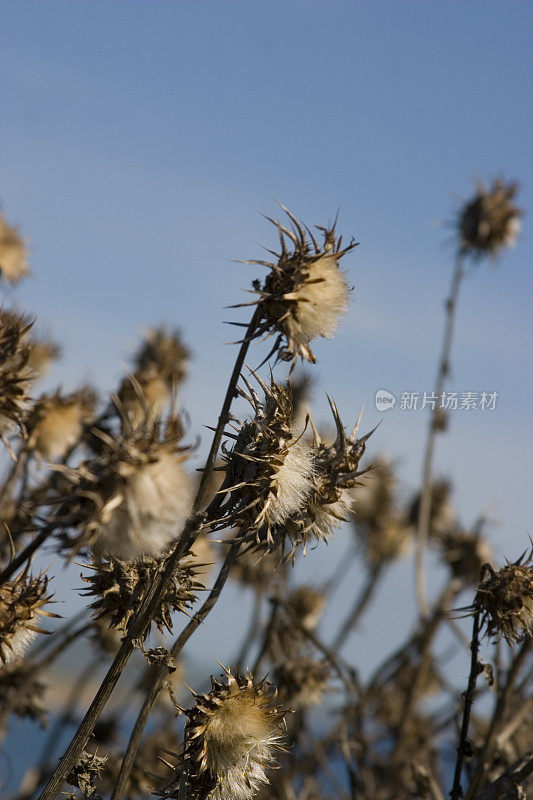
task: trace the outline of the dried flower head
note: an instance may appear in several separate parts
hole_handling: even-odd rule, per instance
[[[457,529],[446,534],[441,538],[442,556],[443,560],[449,565],[454,577],[461,578],[477,585],[483,564],[492,562],[492,551],[485,537],[479,531],[473,532]]]
[[[496,257],[502,248],[513,245],[519,233],[521,210],[512,202],[518,190],[518,184],[514,182],[505,183],[502,179],[495,179],[490,187],[486,187],[482,182],[478,183],[475,196],[465,204],[460,213],[458,223],[461,252],[479,259],[486,255]]]
[[[373,565],[403,557],[408,553],[413,538],[413,529],[400,514],[383,519],[377,528],[369,530],[364,540],[365,556],[369,564]]]
[[[326,542],[331,536],[334,529],[349,518],[353,510],[353,489],[361,484],[358,479],[367,470],[358,470],[359,463],[365,451],[366,442],[372,432],[357,440],[356,436],[360,419],[356,424],[350,434],[346,433],[335,403],[328,397],[336,429],[336,439],[331,443],[323,442],[318,432],[314,427],[314,444],[316,452],[313,490],[306,503],[304,513],[298,518],[292,518],[288,523],[291,537],[296,544],[305,544],[308,538]]]
[[[473,610],[480,612],[483,624],[484,622],[488,636],[502,635],[510,645],[529,636],[533,636],[533,567],[531,563],[532,550],[529,555],[523,554],[516,562],[508,563],[499,571],[495,571],[489,564],[485,565],[485,573],[477,589]]]
[[[27,318],[16,312],[0,310],[0,434],[19,428],[24,432],[24,419],[30,407],[30,399],[28,394],[33,376],[32,370],[28,368],[28,361],[31,349],[27,341],[27,335],[33,323]]]
[[[129,428],[116,437],[100,431],[94,431],[101,441],[100,455],[83,463],[77,469],[65,470],[66,485],[58,501],[68,495],[68,500],[60,511],[58,525],[79,532],[72,538],[69,534],[64,537],[67,545],[77,548],[93,543],[96,557],[111,557],[127,561],[147,555],[157,556],[166,552],[171,542],[179,535],[180,529],[188,514],[191,501],[190,481],[183,467],[189,448],[180,445],[183,427],[177,418],[171,417],[165,422],[148,420],[138,428]]]
[[[227,671],[227,683],[222,683],[212,677],[210,693],[203,695],[195,694],[196,705],[186,712],[187,718],[184,752],[178,768],[179,777],[162,792],[166,797],[176,797],[182,773],[187,787],[187,797],[196,800],[250,800],[261,787],[269,782],[265,771],[274,765],[274,750],[282,749],[283,713],[274,703],[275,689],[264,680],[255,684],[251,675],[241,676]]]
[[[126,631],[131,616],[138,608],[142,599],[158,574],[165,568],[165,560],[146,556],[141,559],[126,561],[115,559],[108,561],[94,561],[90,564],[91,574],[81,577],[89,586],[84,595],[98,598],[89,606],[94,610],[96,619],[106,619],[111,627]],[[203,585],[196,580],[196,569],[189,559],[183,559],[178,565],[166,587],[160,603],[153,616],[153,620],[160,631],[172,631],[172,613],[176,611],[186,612],[196,600],[198,592],[204,589]]]
[[[290,595],[287,604],[290,612],[296,616],[300,623],[306,630],[311,631],[316,629],[320,620],[325,604],[326,599],[324,592],[308,586],[303,585],[294,590]]]
[[[46,685],[40,681],[41,673],[35,670],[35,665],[24,662],[20,663],[11,663],[0,669],[0,708],[4,714],[6,710],[20,718],[27,718],[37,721],[42,727],[46,725],[48,713],[47,707],[48,705],[45,701]]]
[[[222,507],[228,519],[246,535],[252,534],[257,540],[272,546],[284,535],[285,525],[291,517],[301,511],[313,488],[314,469],[313,464],[314,451],[302,438],[303,432],[294,431],[292,424],[292,396],[290,386],[282,387],[271,380],[270,387],[256,376],[265,396],[264,402],[260,401],[254,389],[246,382],[248,393],[242,390],[242,394],[248,399],[255,413],[254,419],[242,425],[231,450],[225,452],[226,474],[221,492],[228,495]]]
[[[51,601],[51,596],[47,593],[48,577],[43,574],[33,578],[29,573],[29,563],[17,577],[0,585],[0,666],[4,666],[9,663],[21,659],[29,645],[38,633],[47,633],[36,624],[38,616],[58,617],[42,607]]]
[[[178,331],[169,332],[163,327],[147,330],[143,341],[134,359],[135,364],[133,374],[126,376],[119,387],[118,397],[124,412],[135,427],[148,415],[154,418],[162,415],[171,397],[186,376],[190,354]]]
[[[329,683],[331,679],[331,669],[328,663],[324,661],[317,661],[308,657],[299,658],[286,660],[275,669],[274,677],[279,693],[280,701],[286,706],[296,709],[307,708],[321,703],[325,693],[329,691]]]
[[[30,274],[27,258],[27,250],[25,242],[19,233],[17,228],[11,225],[5,220],[4,215],[0,213],[0,277],[3,281],[14,284]]]
[[[52,363],[59,358],[61,351],[60,347],[51,340],[43,338],[36,338],[32,336],[29,340],[30,348],[27,365],[35,380],[41,378],[50,370]]]
[[[441,479],[434,482],[431,488],[431,506],[429,528],[429,533],[430,537],[437,539],[456,529],[457,525],[456,513],[450,498],[452,489],[450,481],[445,479]],[[407,511],[408,522],[413,526],[417,526],[420,507],[421,497],[419,493],[412,498]]]
[[[28,427],[30,434],[29,444],[38,455],[48,460],[63,458],[67,451],[78,443],[81,437],[84,425],[88,424],[93,415],[96,402],[96,394],[86,387],[78,391],[68,394],[63,394],[58,390],[52,395],[42,397],[36,404],[28,421]]]
[[[346,247],[342,249],[342,237],[336,238],[335,224],[329,229],[317,226],[323,235],[324,242],[320,246],[310,230],[301,224],[286,208],[282,206],[289,219],[289,228],[274,220],[270,220],[276,226],[279,236],[281,253],[272,253],[277,260],[272,262],[254,260],[246,262],[266,266],[270,271],[263,283],[257,280],[253,282],[254,289],[259,295],[259,304],[261,319],[256,335],[279,334],[273,349],[281,359],[295,361],[298,357],[314,363],[316,360],[309,343],[317,336],[331,338],[336,330],[340,316],[347,310],[349,289],[345,275],[338,265],[342,257],[357,245],[353,241]]]
[[[230,577],[245,587],[249,587],[258,592],[263,592],[274,587],[277,580],[282,581],[286,571],[286,563],[275,553],[262,552],[258,553],[255,549],[246,549],[239,554],[231,569]]]

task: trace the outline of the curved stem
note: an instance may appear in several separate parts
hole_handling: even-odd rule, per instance
[[[423,464],[421,498],[417,526],[417,534],[415,556],[415,577],[417,597],[420,613],[424,616],[428,616],[428,607],[426,593],[424,565],[429,529],[431,511],[432,469],[433,458],[438,427],[437,422],[438,406],[450,368],[450,358],[459,293],[461,281],[464,276],[463,256],[459,254],[456,259],[449,297],[446,302],[446,317],[444,335],[440,360],[434,394],[436,398],[435,406],[431,415],[427,437]]]
[[[75,765],[99,717],[106,705],[134,649],[136,639],[142,638],[160,601],[166,586],[181,559],[190,549],[203,525],[203,516],[200,512],[208,493],[210,477],[213,469],[233,398],[235,397],[237,385],[246,354],[261,315],[260,307],[256,307],[237,356],[202,476],[193,505],[191,515],[186,523],[177,545],[167,560],[164,572],[156,576],[147,594],[143,599],[138,610],[131,620],[128,632],[85,716],[52,777],[40,796],[39,800],[53,800],[61,788],[66,777]]]

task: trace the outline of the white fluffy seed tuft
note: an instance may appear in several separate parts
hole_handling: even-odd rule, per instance
[[[314,473],[313,466],[313,449],[305,442],[300,440],[291,445],[280,466],[273,475],[269,498],[267,502],[266,519],[270,525],[282,524],[293,514],[301,509],[312,490]]]
[[[309,265],[307,279],[293,294],[296,304],[294,314],[288,317],[287,322],[291,336],[297,344],[306,344],[316,337],[331,338],[337,328],[340,316],[346,311],[348,303],[348,288],[345,276],[336,263],[337,256],[333,254],[326,254]]]
[[[163,451],[155,461],[134,469],[127,478],[120,503],[111,509],[107,520],[101,527],[95,550],[97,557],[108,556],[124,560],[138,559],[145,555],[158,556],[165,552],[176,537],[188,514],[191,503],[191,487],[189,478],[182,465],[182,455]]]

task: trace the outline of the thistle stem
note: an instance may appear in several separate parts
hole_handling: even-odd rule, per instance
[[[467,688],[464,694],[464,704],[460,738],[459,744],[457,748],[457,753],[454,777],[452,789],[450,795],[451,800],[460,800],[463,796],[463,791],[461,785],[461,779],[463,766],[465,758],[471,753],[472,749],[468,736],[470,717],[474,699],[477,678],[482,670],[478,657],[480,642],[479,644],[480,622],[480,612],[476,611],[474,615],[473,626],[472,639],[470,647],[471,651],[471,665]]]
[[[427,437],[423,464],[421,498],[417,526],[415,558],[415,574],[416,590],[420,614],[425,617],[428,615],[428,605],[426,596],[425,573],[424,565],[430,524],[432,492],[432,465],[438,428],[437,423],[438,403],[443,391],[446,379],[450,372],[450,357],[461,281],[464,276],[463,256],[459,253],[456,259],[449,296],[445,303],[446,317],[443,342],[435,389],[436,402],[431,415]]]
[[[215,462],[232,401],[235,396],[237,384],[246,355],[261,314],[259,306],[255,310],[238,353],[223,404],[204,469],[194,502],[191,514],[184,527],[177,545],[167,560],[163,574],[156,577],[131,620],[128,632],[123,641],[86,714],[59,764],[38,800],[54,800],[61,788],[68,774],[76,764],[93,730],[94,726],[106,705],[135,647],[135,641],[143,636],[159,603],[167,584],[181,559],[188,551],[194,542],[203,525],[204,517],[200,512],[208,492],[210,478]]]

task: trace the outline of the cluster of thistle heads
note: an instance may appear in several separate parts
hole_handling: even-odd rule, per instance
[[[356,242],[343,246],[335,224],[310,230],[283,206],[287,221],[272,220],[280,243],[271,260],[249,260],[268,269],[266,277],[252,282],[252,314],[242,345],[260,338],[272,340],[270,376],[245,368],[235,389],[250,407],[245,421],[228,414],[221,453],[207,483],[207,501],[188,463],[194,451],[180,404],[180,388],[188,373],[190,354],[179,333],[163,327],[147,330],[130,370],[108,398],[88,387],[39,393],[39,380],[60,352],[56,345],[37,337],[33,318],[3,306],[0,310],[0,432],[9,463],[0,496],[3,527],[2,564],[10,572],[0,585],[0,695],[10,712],[38,716],[34,700],[43,688],[25,666],[28,647],[41,632],[38,616],[57,616],[44,608],[51,602],[48,574],[31,574],[32,552],[14,578],[8,566],[38,536],[49,552],[82,565],[91,634],[103,654],[115,653],[155,580],[163,573],[199,498],[204,499],[202,522],[171,574],[150,619],[165,643],[177,620],[193,613],[219,555],[238,547],[229,575],[255,597],[258,616],[234,669],[224,669],[223,681],[213,678],[208,693],[193,693],[192,707],[182,709],[172,693],[160,728],[145,738],[127,782],[127,797],[143,797],[155,785],[160,796],[201,800],[250,800],[255,797],[289,800],[316,800],[327,796],[305,728],[309,713],[344,688],[345,698],[338,703],[339,720],[320,746],[323,761],[336,751],[350,764],[365,747],[367,775],[350,778],[359,798],[425,797],[422,788],[435,767],[436,750],[422,731],[424,697],[443,688],[442,675],[432,659],[422,658],[416,637],[362,686],[338,654],[370,599],[377,576],[409,551],[418,518],[420,496],[403,501],[398,492],[397,467],[384,457],[362,463],[370,433],[358,437],[361,414],[347,430],[334,401],[328,397],[333,423],[323,429],[312,420],[309,409],[309,378],[292,373],[298,360],[314,364],[313,340],[332,337],[350,302],[351,284],[343,264]],[[453,598],[467,585],[479,586],[472,607],[488,635],[512,643],[533,635],[533,567],[525,557],[496,571],[481,524],[465,530],[456,517],[447,480],[432,487],[430,539],[449,572]],[[351,558],[361,558],[369,589],[339,629],[332,652],[320,639],[319,622],[335,587],[335,576],[319,587],[293,586],[290,566],[307,545],[327,542],[349,520],[355,537]],[[496,181],[463,206],[458,223],[458,252],[470,256],[494,255],[516,238],[520,213],[513,200],[517,186]],[[112,740],[96,731],[68,778],[74,797],[96,798],[111,790],[121,764]],[[16,283],[29,274],[26,245],[19,232],[0,215],[0,275],[4,283]],[[149,665],[156,656],[172,661],[167,647],[150,650]],[[273,377],[281,361],[290,363],[287,377]],[[182,741],[171,715],[185,719]],[[245,661],[253,645],[257,650],[253,671]],[[268,625],[260,616],[268,599],[271,609]],[[274,780],[270,771],[278,758],[283,768]],[[155,784],[146,776],[167,769]],[[268,664],[269,680],[258,678]],[[216,548],[211,541],[225,531]]]

